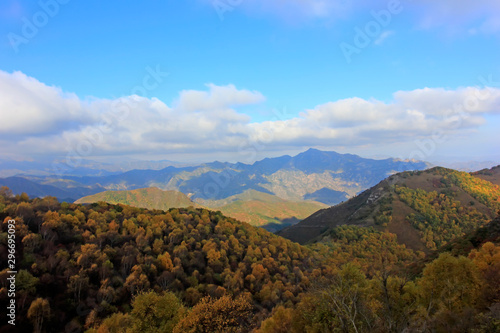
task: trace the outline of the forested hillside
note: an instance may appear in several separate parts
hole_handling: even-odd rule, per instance
[[[499,185],[500,185],[500,165],[489,169],[483,169],[479,171],[475,172],[472,173],[473,176],[486,180],[494,184]]]
[[[27,195],[13,196],[7,188],[2,188],[0,198],[0,217],[3,222],[0,236],[1,270],[0,306],[7,306],[7,257],[9,220],[15,220],[17,317],[16,332],[275,332],[400,332],[405,329],[412,331],[463,331],[475,327],[477,332],[494,332],[500,325],[495,304],[499,302],[500,252],[499,238],[484,238],[484,231],[477,234],[472,248],[458,258],[446,252],[429,261],[423,252],[416,252],[399,243],[396,235],[371,228],[348,226],[333,229],[314,245],[302,246],[268,232],[206,209],[184,208],[165,211],[102,203],[87,205],[60,203],[53,198],[29,199]],[[497,230],[500,220],[496,219],[488,225]],[[15,332],[6,324],[0,331]]]
[[[344,203],[315,213],[298,224],[281,231],[279,234],[292,240],[304,243],[314,240],[318,240],[328,233],[331,228],[344,225],[371,226],[381,231],[388,231],[397,235],[399,242],[413,249],[428,252],[446,244],[452,240],[480,227],[496,216],[500,208],[500,187],[497,185],[468,173],[438,167],[423,171],[410,171],[391,176],[377,185]]]
[[[126,311],[133,296],[144,291],[171,291],[188,306],[196,305],[204,296],[219,297],[225,295],[249,295],[253,304],[264,313],[280,303],[296,302],[298,295],[305,290],[312,275],[321,272],[319,256],[310,250],[259,228],[225,217],[221,213],[200,209],[172,209],[167,211],[141,209],[122,205],[95,204],[87,206],[75,204],[59,203],[53,198],[28,200],[27,196],[10,197],[4,190],[0,207],[2,221],[16,219],[17,254],[19,287],[19,323],[29,332],[30,308],[39,298],[49,302],[50,314],[44,320],[44,327],[51,332],[59,331],[69,324],[89,328],[117,310]],[[6,246],[7,224],[3,223],[2,247]],[[2,282],[7,272],[6,268],[2,273]],[[5,263],[6,257],[2,256],[2,267]]]
[[[175,191],[166,191],[156,188],[146,188],[135,190],[107,191],[84,197],[74,203],[95,203],[102,201],[113,204],[124,204],[143,208],[167,210],[171,208],[185,208],[189,206],[221,211],[224,215],[252,225],[262,227],[273,232],[298,222],[320,209],[328,206],[319,202],[311,201],[289,201],[270,194],[251,190],[219,200],[198,200],[194,202],[181,192]]]

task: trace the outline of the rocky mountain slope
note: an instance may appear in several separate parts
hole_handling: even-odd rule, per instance
[[[213,162],[197,166],[179,167],[171,166],[158,170],[133,170],[123,173],[98,176],[67,176],[63,175],[43,176],[26,176],[30,181],[42,185],[48,185],[56,187],[65,192],[49,191],[25,192],[33,196],[54,195],[62,200],[73,199],[107,190],[130,190],[149,187],[157,187],[163,190],[175,190],[187,194],[191,199],[218,200],[240,194],[249,189],[278,196],[283,199],[292,201],[313,200],[331,205],[341,202],[374,185],[388,176],[397,172],[425,169],[428,165],[423,162],[401,161],[393,159],[376,160],[363,158],[355,155],[310,149],[293,157],[287,155],[274,158],[267,158],[252,164]],[[16,192],[23,187],[16,186],[14,179],[8,185]],[[86,189],[86,193],[82,195],[82,189]]]
[[[397,235],[398,241],[415,250],[428,251],[446,244],[451,240],[485,224],[497,215],[500,205],[500,189],[497,185],[468,173],[438,167],[423,171],[400,173],[389,177],[378,184],[346,202],[317,212],[295,225],[279,231],[279,235],[301,243],[314,241],[326,236],[333,228],[343,225],[373,226],[380,230],[388,231]],[[495,173],[497,169],[493,168],[491,172]]]

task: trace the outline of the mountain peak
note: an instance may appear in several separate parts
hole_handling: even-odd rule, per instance
[[[338,156],[343,155],[335,151],[325,151],[313,148],[310,148],[305,151],[301,153],[300,153],[295,157],[302,156],[317,156],[324,155],[334,156]]]
[[[324,153],[327,151],[322,151],[318,149],[312,148],[310,148],[308,149],[302,153],[300,154],[311,154]]]

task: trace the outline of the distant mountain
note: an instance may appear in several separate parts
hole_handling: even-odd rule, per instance
[[[80,165],[77,167],[70,167],[64,163],[49,161],[37,161],[33,162],[29,161],[21,161],[1,160],[0,158],[0,177],[23,176],[23,177],[38,176],[48,176],[56,174],[59,174],[67,176],[73,175],[74,176],[101,176],[114,174],[121,170],[110,168],[111,169],[106,168],[106,165],[88,161],[82,160]]]
[[[427,164],[423,162],[409,162],[397,161],[392,159],[380,160],[365,159],[355,155],[321,151],[310,149],[294,157],[286,156],[274,158],[267,158],[251,165],[241,164],[218,164],[216,169],[178,183],[179,190],[185,193],[193,193],[194,198],[213,199],[222,199],[233,195],[242,193],[246,190],[253,189],[257,191],[276,195],[281,198],[295,201],[304,200],[306,195],[314,193],[322,189],[329,189],[336,192],[329,192],[330,197],[322,196],[319,201],[330,204],[341,202],[346,197],[338,197],[338,192],[345,192],[349,197],[377,183],[391,174],[407,170],[420,170],[426,168]]]
[[[113,204],[123,204],[143,208],[167,210],[171,208],[204,207],[220,211],[225,215],[256,226],[262,227],[270,231],[275,231],[296,223],[314,212],[327,206],[321,203],[312,201],[291,202],[269,194],[251,190],[220,200],[204,200],[200,199],[194,202],[181,192],[171,190],[166,191],[153,187],[133,190],[106,191],[79,199],[74,203],[94,203],[102,201]]]
[[[195,207],[199,207],[199,205],[190,200],[186,195],[180,192],[171,190],[169,191],[164,191],[155,187],[146,188],[133,190],[107,191],[88,196],[78,199],[75,203],[83,204],[84,203],[93,203],[102,201],[113,204],[117,204],[119,203],[142,208],[167,210],[171,208],[186,208],[190,206]]]
[[[304,195],[304,199],[308,200],[312,200],[316,201],[321,202],[330,206],[349,199],[348,193],[341,191],[336,191],[331,189],[325,188],[320,189],[314,192]]]
[[[273,232],[282,229],[282,228],[296,223],[320,209],[327,207],[327,205],[313,201],[302,201],[298,202],[285,200],[273,195],[253,190],[246,190],[245,192],[220,200],[215,201],[211,200],[197,200],[197,202],[208,208],[219,210],[225,215],[256,226],[262,227],[267,230]]]
[[[428,165],[424,162],[404,161],[393,159],[376,160],[363,158],[356,155],[310,149],[293,157],[287,155],[274,158],[267,158],[252,164],[219,162],[215,162],[193,166],[171,166],[158,170],[132,170],[118,174],[78,175],[29,176],[25,178],[34,183],[56,187],[61,191],[55,196],[62,200],[69,198],[76,199],[108,190],[132,190],[150,187],[156,187],[163,190],[173,190],[185,193],[191,200],[222,200],[251,190],[276,196],[286,201],[295,202],[310,200],[332,205],[339,203],[376,184],[388,176],[401,171],[425,169]],[[54,195],[54,188],[41,188],[36,192],[30,192],[32,196]],[[14,192],[23,191],[22,186],[11,186]],[[84,165],[95,165],[89,162]]]
[[[450,241],[484,225],[495,216],[500,208],[500,186],[478,177],[477,173],[471,174],[454,170],[437,167],[425,171],[405,172],[390,176],[378,184],[344,203],[316,212],[299,223],[278,232],[279,235],[301,243],[305,243],[321,239],[329,235],[334,228],[342,225],[373,226],[381,230],[388,231],[397,235],[399,241],[412,249],[424,251],[434,250]],[[490,175],[498,175],[498,167],[488,171],[484,170],[478,175],[496,178]]]
[[[377,183],[391,174],[408,170],[419,170],[427,168],[427,164],[423,162],[400,161],[393,159],[378,160],[366,159],[354,155],[310,149],[293,157],[287,155],[275,158],[266,158],[251,165],[240,163],[215,162],[196,166],[177,168],[172,166],[159,170],[134,170],[116,175],[97,177],[65,177],[86,187],[97,183],[108,190],[134,189],[154,186],[166,190],[178,190],[195,198],[218,200],[226,198],[233,195],[240,194],[249,189],[276,195],[287,200],[303,200],[305,195],[313,193],[324,188],[346,193],[351,196]],[[343,198],[331,199],[329,203],[342,201]],[[333,196],[337,196],[337,192],[331,192]]]
[[[460,162],[455,162],[439,161],[433,162],[434,165],[448,168],[460,171],[468,172],[472,172],[483,169],[488,169],[493,167],[497,165],[500,157],[496,157],[496,162],[492,161],[476,161],[476,160]]]
[[[104,190],[105,189],[97,185],[87,187],[73,186],[65,181],[63,187],[60,183],[55,185],[47,184],[43,184],[21,177],[8,177],[6,178],[0,178],[0,186],[6,186],[10,188],[14,194],[20,194],[24,192],[31,197],[40,197],[51,196],[55,197],[60,201],[72,202],[81,197]]]

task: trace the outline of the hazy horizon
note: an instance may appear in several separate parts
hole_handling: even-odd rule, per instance
[[[456,7],[453,1],[411,3],[397,0],[352,3],[320,0],[292,1],[287,7],[258,0],[234,2],[195,0],[183,2],[138,3],[125,6],[91,1],[84,4],[51,0],[36,2],[9,0],[0,4],[0,34],[5,37],[0,45],[0,152],[2,159],[28,161],[49,160],[73,163],[77,160],[171,160],[183,163],[197,163],[217,160],[248,163],[264,158],[296,154],[309,148],[355,154],[368,158],[417,159],[433,163],[500,162],[500,154],[497,144],[500,140],[500,68],[497,61],[500,38],[500,3],[490,0]]]

